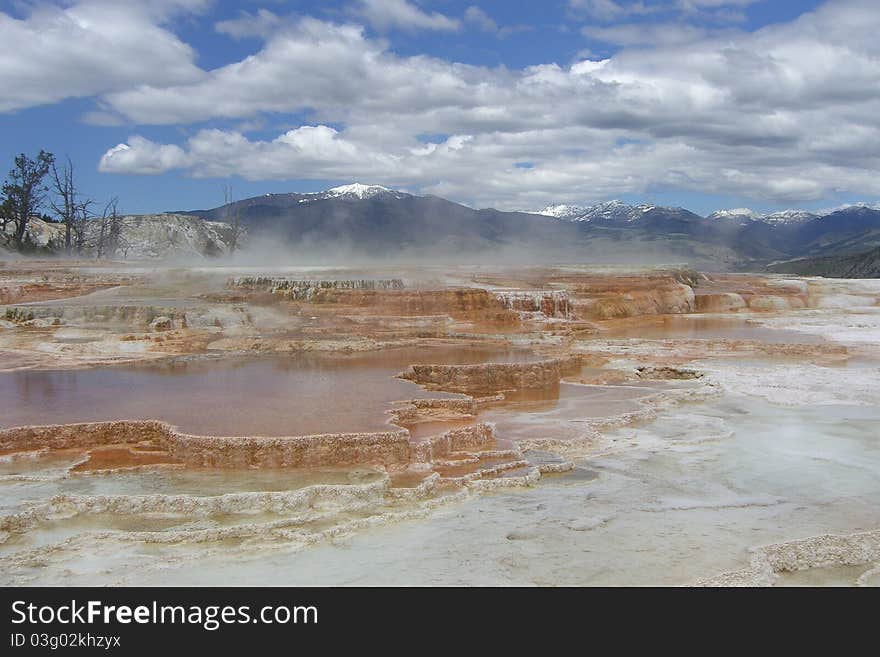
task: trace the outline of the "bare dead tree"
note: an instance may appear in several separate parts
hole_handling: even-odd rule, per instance
[[[127,252],[129,248],[122,235],[122,218],[118,211],[118,198],[113,197],[106,205],[99,220],[99,230],[95,248],[97,258],[104,258],[113,259],[121,249]]]
[[[76,208],[74,221],[72,225],[73,241],[73,248],[78,255],[81,255],[87,246],[87,232],[88,222],[94,217],[91,208],[94,202],[88,198],[87,200],[77,203]]]
[[[55,198],[51,200],[51,205],[57,216],[65,226],[65,237],[64,246],[66,254],[70,254],[75,246],[77,253],[81,253],[84,241],[85,223],[88,217],[88,207],[92,201],[85,199],[79,199],[74,176],[74,165],[68,156],[64,165],[60,171],[53,161],[52,166],[52,184]]]
[[[122,238],[120,238],[119,248],[122,253],[122,259],[125,260],[127,259],[127,255],[132,245],[129,241]]]

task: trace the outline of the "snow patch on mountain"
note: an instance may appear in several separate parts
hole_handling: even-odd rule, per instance
[[[669,208],[648,204],[630,205],[619,200],[613,200],[590,206],[570,204],[553,204],[532,213],[574,222],[619,223],[636,222],[653,210],[672,212],[680,211],[682,208]],[[733,208],[715,211],[707,216],[707,220],[736,222],[742,225],[756,221],[774,225],[793,225],[817,219],[820,215],[805,210],[791,209],[767,213],[760,213],[747,208]],[[863,204],[863,207],[879,207]]]
[[[716,211],[706,217],[710,220],[718,220],[737,221],[744,223],[751,221],[756,221],[776,225],[801,223],[818,218],[817,214],[802,210],[791,209],[769,213],[758,213],[746,208],[736,208]]]
[[[356,182],[350,184],[334,187],[324,191],[304,194],[293,194],[300,197],[298,203],[308,203],[314,201],[333,199],[356,200],[366,200],[376,198],[389,198],[400,199],[411,195],[379,185],[368,185]]]
[[[379,185],[366,185],[356,182],[351,184],[339,186],[326,190],[323,194],[328,197],[354,197],[360,199],[365,199],[386,193],[395,193],[393,190]]]
[[[824,210],[820,213],[823,215],[831,214],[838,211],[863,208],[873,210],[880,210],[880,201],[874,202],[868,202],[860,201],[858,202],[845,204]]]
[[[587,210],[589,209],[583,206],[563,204],[558,204],[554,205],[550,205],[534,213],[537,214],[563,219],[569,219],[583,215]]]
[[[819,215],[803,210],[794,210],[790,209],[763,215],[757,220],[772,224],[791,224],[800,223],[817,219]]]
[[[627,223],[637,221],[650,211],[657,209],[657,206],[648,204],[630,205],[619,200],[613,200],[590,206],[568,205],[564,204],[552,205],[534,213],[574,222],[618,223],[622,222]]]
[[[713,220],[745,220],[749,221],[756,220],[760,215],[748,208],[735,208],[733,209],[719,210],[712,213],[705,218]]]

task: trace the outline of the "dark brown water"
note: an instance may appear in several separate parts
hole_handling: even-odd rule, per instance
[[[429,397],[458,397],[454,395],[428,391],[393,376],[413,363],[457,363],[508,362],[533,358],[524,352],[503,349],[438,347],[421,349],[407,348],[347,356],[298,356],[267,359],[233,359],[206,361],[177,361],[160,365],[104,368],[68,371],[22,371],[0,374],[0,427],[122,419],[157,419],[170,422],[186,432],[211,435],[296,435],[331,432],[388,430],[386,411],[394,400]]]

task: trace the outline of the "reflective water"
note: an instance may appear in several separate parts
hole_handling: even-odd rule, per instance
[[[268,359],[180,360],[164,364],[63,371],[20,371],[0,374],[0,427],[122,419],[156,419],[170,422],[185,432],[210,435],[298,435],[316,433],[371,431],[388,429],[386,411],[392,401],[411,398],[460,396],[425,391],[416,384],[393,377],[414,362],[453,363],[505,362],[535,358],[524,352],[504,349],[439,347],[419,349],[399,349],[346,356],[305,355]]]
[[[639,318],[638,324],[623,322],[610,323],[597,337],[604,338],[683,339],[728,340],[751,340],[771,344],[814,344],[824,342],[823,338],[813,334],[779,328],[762,326],[759,322],[745,317],[719,317],[699,315],[666,315],[654,318]]]

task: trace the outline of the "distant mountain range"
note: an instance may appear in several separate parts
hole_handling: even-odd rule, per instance
[[[708,215],[707,219],[725,221],[735,221],[740,222],[757,221],[772,224],[795,224],[810,221],[819,218],[819,214],[814,213],[807,211],[790,209],[766,214],[756,213],[746,208],[740,208],[742,209],[720,210]]]
[[[745,209],[721,210],[704,217],[683,208],[651,205],[630,205],[617,200],[591,206],[553,205],[536,212],[510,212],[491,209],[478,210],[435,196],[419,196],[375,185],[355,183],[315,193],[266,194],[212,209],[185,213],[213,221],[230,221],[237,215],[252,240],[268,240],[270,244],[300,256],[357,255],[372,257],[410,256],[421,259],[474,261],[474,256],[521,261],[640,262],[647,264],[672,261],[722,269],[757,269],[772,262],[807,257],[858,253],[880,245],[880,209],[868,206],[855,206],[818,214],[798,210],[761,214]]]
[[[604,222],[609,223],[638,221],[646,215],[657,211],[694,214],[679,207],[664,207],[646,204],[631,206],[617,199],[591,206],[567,205],[550,205],[536,213],[575,222]],[[706,220],[734,222],[742,224],[755,221],[774,225],[783,224],[798,224],[821,218],[822,214],[803,210],[791,209],[769,213],[758,213],[746,208],[717,210],[706,216]],[[867,207],[871,209],[879,209],[872,206],[851,206],[855,207]]]
[[[812,276],[822,276],[832,278],[880,278],[880,246],[863,253],[851,255],[842,255],[811,258],[804,258],[771,265],[768,269],[773,272]]]

